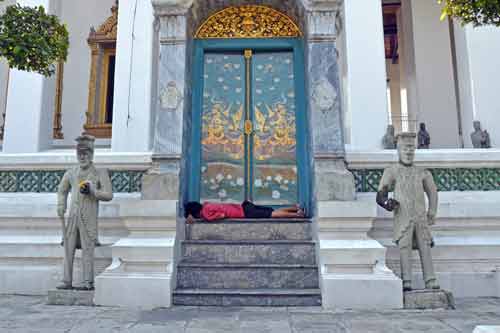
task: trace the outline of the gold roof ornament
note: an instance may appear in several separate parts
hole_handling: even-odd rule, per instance
[[[118,13],[118,0],[115,4],[111,9],[112,15],[106,19],[104,23],[100,25],[97,31],[92,27],[89,35],[88,42],[91,43],[99,43],[111,41],[116,41],[117,37]]]
[[[201,26],[194,37],[200,39],[217,38],[291,38],[303,36],[300,30],[290,17],[268,6],[256,5],[246,5],[237,7],[229,7],[218,12],[208,18]]]

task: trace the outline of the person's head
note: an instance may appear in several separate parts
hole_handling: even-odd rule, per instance
[[[475,131],[479,131],[481,130],[481,126],[480,121],[475,121],[474,120],[473,125]]]
[[[202,209],[202,205],[198,202],[189,202],[184,205],[184,217],[186,218],[190,215],[195,218],[200,218],[200,214]]]
[[[398,135],[397,146],[399,158],[400,163],[407,166],[411,166],[414,161],[416,145],[415,143],[416,135],[415,133],[402,133]]]
[[[425,123],[420,123],[420,130],[425,131],[426,130],[426,126]]]
[[[395,129],[393,125],[388,125],[387,128],[387,133],[392,135],[392,137],[393,135],[394,137]]]
[[[77,158],[81,168],[84,169],[88,168],[93,163],[94,149],[94,144],[95,138],[87,134],[83,134],[76,139],[77,143],[76,149],[77,151]]]

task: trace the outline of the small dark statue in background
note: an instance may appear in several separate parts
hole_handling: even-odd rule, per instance
[[[388,125],[387,128],[386,133],[383,138],[382,142],[384,150],[385,149],[396,149],[396,144],[395,129],[393,125]]]
[[[473,147],[476,148],[491,148],[491,143],[489,134],[486,130],[482,130],[481,128],[481,124],[478,120],[473,122],[474,131],[471,135],[471,139]]]
[[[429,149],[431,141],[431,139],[430,135],[426,129],[426,127],[425,123],[420,123],[420,129],[418,133],[418,149]]]

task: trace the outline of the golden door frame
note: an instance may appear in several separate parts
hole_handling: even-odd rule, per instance
[[[106,118],[107,102],[107,95],[114,92],[108,92],[108,73],[111,56],[116,55],[116,47],[118,16],[118,3],[111,8],[112,15],[96,30],[91,28],[88,40],[88,43],[91,50],[91,65],[89,82],[88,107],[86,114],[86,121],[84,128],[86,132],[93,135],[98,138],[111,138],[112,132],[112,125],[105,122]]]

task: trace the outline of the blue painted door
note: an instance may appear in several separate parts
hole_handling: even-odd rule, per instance
[[[204,80],[202,126],[201,201],[229,201],[240,202],[246,199],[262,205],[278,205],[293,204],[297,202],[297,173],[294,69],[292,52],[263,52],[255,53],[251,50],[244,50],[243,54],[233,53],[206,53],[204,57]]]
[[[203,201],[241,202],[248,199],[257,204],[272,206],[291,205],[297,203],[308,205],[303,196],[308,192],[306,169],[305,133],[305,105],[302,91],[297,91],[304,83],[297,80],[297,71],[302,65],[297,67],[298,50],[288,48],[274,50],[248,48],[219,50],[216,46],[215,50],[204,50],[198,53],[198,64],[195,68],[195,78],[201,78],[201,82],[195,82],[196,86],[194,93],[193,158],[191,162],[192,172],[190,199]]]

